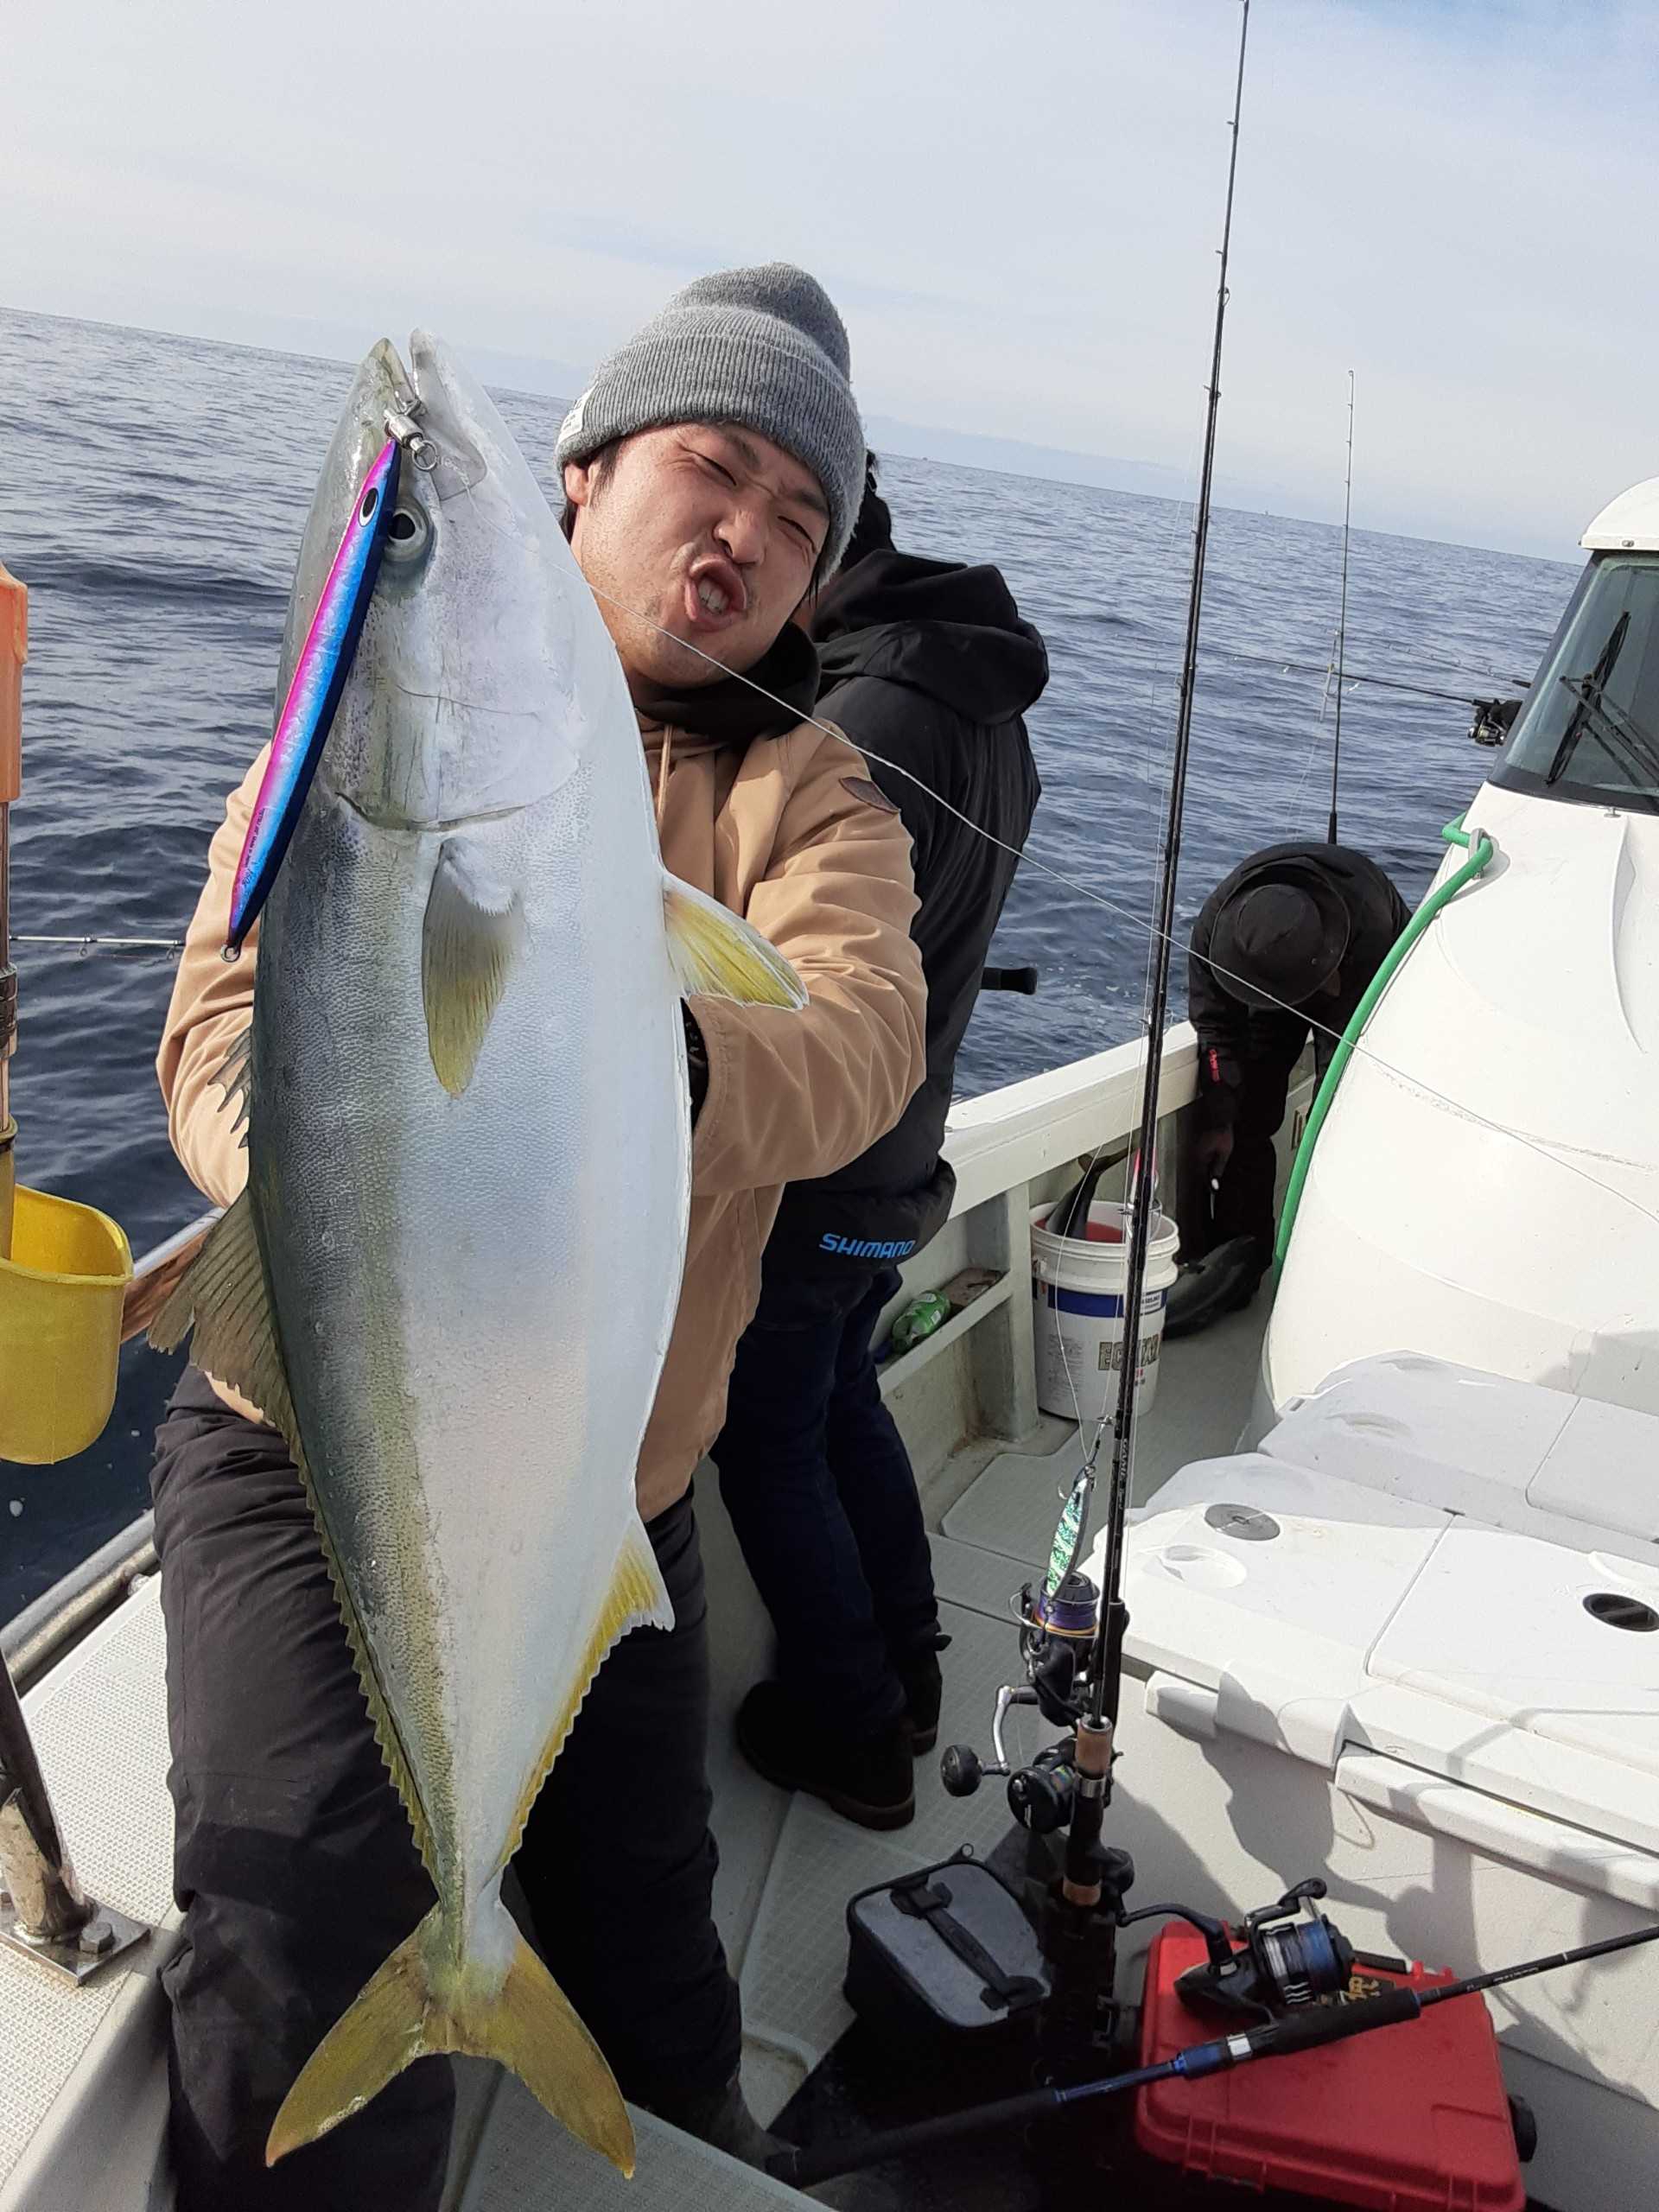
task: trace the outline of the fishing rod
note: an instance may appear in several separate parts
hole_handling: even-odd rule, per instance
[[[1345,632],[1351,510],[1355,374],[1351,367],[1348,373],[1348,431],[1338,629],[1336,644],[1336,692],[1334,715],[1333,756],[1327,842],[1338,843],[1338,804],[1345,651]]]
[[[792,2148],[769,2158],[766,2171],[798,2189],[972,2134],[1055,2116],[1075,2106],[1178,2078],[1193,2082],[1257,2061],[1290,2056],[1412,2020],[1437,2005],[1658,1941],[1659,1923],[1633,1932],[1426,1988],[1399,1983],[1376,1995],[1344,2002],[1306,2005],[1242,2031],[1187,2046],[1160,2062],[1070,2087],[1046,2087],[905,2127],[813,2150]]]
[[[1127,1610],[1121,1590],[1134,1450],[1141,1307],[1155,1209],[1155,1148],[1161,1060],[1176,915],[1176,893],[1194,702],[1211,502],[1231,237],[1250,2],[1242,0],[1238,57],[1205,431],[1176,729],[1146,1027],[1146,1068],[1129,1215],[1122,1344],[1104,1541],[1100,1614],[1090,1663],[1089,1698],[1077,1731],[1076,1782],[1065,1856],[1063,1894],[1068,1904],[1087,1913],[1102,1902],[1100,1838],[1103,1810],[1110,1797],[1112,1741],[1117,1721]]]

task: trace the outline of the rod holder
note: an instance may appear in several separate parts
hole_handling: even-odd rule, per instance
[[[67,1853],[9,1668],[0,1658],[0,1945],[20,1953],[78,1985],[149,1934],[148,1925],[94,1900],[81,1886]]]

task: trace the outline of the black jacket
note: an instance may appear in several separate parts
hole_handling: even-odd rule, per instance
[[[935,802],[933,792],[1017,850],[1023,845],[1041,788],[1021,715],[1044,691],[1049,668],[1041,636],[1024,620],[998,570],[880,551],[837,576],[822,596],[813,628],[823,671],[817,711],[867,753],[872,777],[900,812],[912,837],[919,910],[912,926],[928,985],[925,1078],[897,1126],[859,1159],[830,1176],[788,1187],[764,1259],[767,1293],[786,1281],[861,1276],[908,1256],[938,1230],[948,1212],[955,1181],[939,1157],[958,1050],[1016,862]]]
[[[1198,1035],[1202,1116],[1207,1122],[1228,1122],[1245,1063],[1294,1027],[1305,1041],[1309,1017],[1334,1032],[1344,1029],[1408,920],[1410,911],[1386,873],[1363,852],[1327,842],[1291,841],[1255,852],[1228,875],[1206,900],[1194,925],[1190,943],[1188,1011]],[[1219,910],[1255,874],[1288,860],[1320,869],[1349,910],[1350,934],[1335,995],[1322,995],[1294,1012],[1255,1009],[1229,991],[1225,979],[1214,974],[1207,961]]]

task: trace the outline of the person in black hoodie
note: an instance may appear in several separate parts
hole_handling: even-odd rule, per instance
[[[871,1338],[899,1282],[896,1263],[921,1249],[949,1215],[955,1179],[940,1154],[957,1052],[1040,787],[1022,718],[1048,680],[1046,650],[995,568],[924,559],[897,551],[870,456],[865,499],[840,570],[801,614],[820,651],[819,713],[867,752],[872,781],[911,831],[919,910],[912,926],[927,981],[926,1077],[894,1129],[836,1174],[788,1187],[764,1255],[761,1304],[737,1351],[724,1427],[711,1452],[741,1547],[778,1631],[778,1677],[752,1689],[737,1717],[740,1748],[774,1783],[817,1794],[848,1817],[873,1827],[900,1827],[914,1815],[912,1759],[937,1740],[943,1649],[927,1539],[909,1459],[880,1392]]]
[[[1338,843],[1291,841],[1261,850],[1237,866],[1212,893],[1195,921],[1190,944],[1188,1004],[1198,1045],[1198,1090],[1180,1184],[1180,1272],[1168,1300],[1165,1333],[1175,1337],[1196,1333],[1225,1312],[1248,1304],[1272,1259],[1277,1161],[1273,1141],[1285,1114],[1289,1077],[1312,1033],[1318,1074],[1322,1076],[1340,1035],[1409,918],[1409,909],[1386,873],[1364,854]]]

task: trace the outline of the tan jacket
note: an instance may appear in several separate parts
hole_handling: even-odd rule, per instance
[[[742,752],[678,732],[645,729],[665,867],[751,920],[796,966],[811,995],[802,1014],[699,998],[693,1010],[707,1046],[709,1084],[695,1132],[690,1236],[680,1307],[637,1473],[640,1510],[647,1519],[675,1502],[721,1425],[735,1344],[759,1298],[760,1256],[785,1182],[823,1174],[856,1157],[895,1122],[922,1077],[925,985],[908,926],[915,909],[907,834],[846,741],[805,723],[779,739],[754,741]],[[245,1184],[248,1157],[214,1081],[229,1048],[251,1019],[258,927],[236,964],[222,962],[233,874],[266,760],[263,752],[228,805],[211,846],[208,879],[189,928],[157,1060],[175,1152],[198,1187],[219,1204],[230,1204]],[[220,1385],[226,1400],[255,1418],[257,1411]]]

